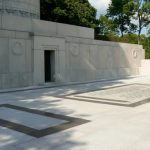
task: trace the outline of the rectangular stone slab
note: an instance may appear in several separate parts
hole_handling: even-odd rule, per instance
[[[45,136],[59,132],[70,128],[84,124],[89,122],[90,121],[78,118],[66,116],[38,110],[34,109],[24,108],[26,107],[17,106],[9,104],[4,104],[0,105],[0,113],[2,113],[0,116],[0,126],[8,128],[18,132],[32,136],[36,138],[40,138]],[[40,121],[41,118],[44,122],[42,124]],[[36,125],[36,123],[39,123],[39,125]],[[25,117],[26,118],[21,118],[21,117]],[[35,123],[32,122],[35,121]],[[39,121],[38,119],[39,117]],[[45,125],[44,123],[45,121]]]
[[[80,96],[82,97],[86,96],[85,97],[97,98],[104,99],[108,99],[112,100],[113,98],[114,102],[116,100],[124,102],[124,101],[129,102],[134,102],[142,100],[148,98],[150,98],[150,85],[144,85],[136,84],[132,84],[134,85],[129,85],[120,87],[112,88],[109,89],[96,91],[84,93],[82,94],[74,95],[80,97]]]
[[[105,104],[121,106],[130,107],[134,107],[150,102],[150,85],[146,84],[127,84],[125,85],[117,86],[106,88],[96,89],[92,91],[80,92],[72,94],[67,95],[62,97],[63,98],[71,100],[74,100],[88,102],[94,103]]]
[[[0,119],[1,119],[15,123],[27,126],[28,127],[29,127],[39,130],[54,126],[56,126],[67,122],[67,121],[60,119],[58,119],[50,117],[43,116],[36,114],[25,112],[13,109],[2,107],[0,109]]]

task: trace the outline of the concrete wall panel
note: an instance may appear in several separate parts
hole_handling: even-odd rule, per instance
[[[142,60],[141,64],[140,73],[142,76],[149,76],[150,74],[150,60]]]
[[[25,40],[15,39],[10,39],[9,42],[9,61],[10,59],[9,65],[9,69],[10,73],[16,73],[25,72],[26,70],[26,60],[25,62],[26,54],[26,45]]]
[[[6,38],[0,38],[0,74],[4,74],[9,72],[9,61],[8,57],[9,53],[9,45],[8,47],[9,43],[9,40]]]
[[[26,51],[25,56],[26,54],[25,59],[25,65],[26,63],[25,71],[28,72],[33,72],[33,61],[34,59],[33,54],[33,50],[32,41],[31,40],[27,40],[25,41],[26,45]]]
[[[69,54],[71,55],[67,54],[69,60],[69,64],[70,64],[68,68],[70,75],[70,82],[80,82],[104,79],[116,79],[122,77],[130,76],[139,74],[139,69],[141,60],[143,57],[143,50],[141,46],[131,44],[127,44],[110,42],[103,42],[98,43],[98,41],[94,41],[90,40],[87,44],[87,40],[81,39],[83,40],[75,43],[76,44],[72,43],[76,40],[73,39],[73,41],[69,40],[67,42],[67,53],[71,53]],[[71,49],[72,45],[78,45],[79,43],[80,51],[79,55],[74,58],[72,57],[72,53]],[[74,49],[74,53],[78,53],[75,51]]]
[[[38,50],[34,51],[34,84],[38,85],[39,84],[43,84],[45,82],[44,79],[45,78],[44,75],[45,70],[44,69],[44,51],[41,51]]]
[[[14,16],[5,14],[3,15],[2,16],[2,29],[8,30],[23,31],[32,32],[32,23],[30,18],[23,18],[19,16]]]
[[[47,34],[47,36],[51,35],[55,36],[57,33],[57,27],[55,22],[41,21],[34,19],[33,22],[33,29],[34,35],[42,35],[46,36]]]

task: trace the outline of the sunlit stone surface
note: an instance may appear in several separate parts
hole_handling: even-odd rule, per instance
[[[128,103],[138,102],[139,101],[150,98],[150,85],[146,85],[134,84],[132,85],[127,85],[119,87],[112,88],[103,90],[99,90],[91,92],[88,92],[80,94],[73,95],[70,97],[75,97],[81,99],[87,99],[100,100],[104,100],[113,102]]]
[[[95,40],[94,37],[94,29],[46,21],[40,20],[40,0],[0,0],[0,90],[32,86],[47,85],[51,86],[51,84],[66,84],[74,82],[79,83],[93,81],[116,79],[132,76],[137,76],[141,74],[145,68],[143,65],[141,67],[141,62],[145,57],[145,53],[143,47],[139,45],[123,43],[119,43]]]

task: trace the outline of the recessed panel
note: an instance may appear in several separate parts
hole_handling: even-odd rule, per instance
[[[82,93],[78,93],[66,96],[65,97],[65,98],[73,100],[76,100],[89,102],[98,103],[115,105],[124,106],[137,106],[146,103],[150,101],[150,85],[142,84],[129,84],[131,85],[126,85],[115,87],[108,88],[104,89],[101,89],[93,91],[90,92],[90,91]]]
[[[27,108],[13,105],[7,104],[3,104],[1,105],[0,106],[0,126],[25,134],[32,136],[36,138],[40,138],[45,136],[59,132],[73,127],[81,125],[85,123],[90,122],[88,120],[77,118],[61,115],[48,112],[40,111],[41,110],[31,109]]]
[[[54,126],[62,124],[67,122],[67,121],[60,119],[58,119],[50,117],[43,116],[36,114],[26,112],[13,109],[2,107],[0,107],[0,119],[1,119],[15,123],[19,124],[32,128],[39,130]]]
[[[134,102],[142,100],[150,97],[150,86],[148,85],[149,86],[143,85],[128,85],[130,86],[126,86],[115,88],[109,89],[96,91],[92,92],[85,93],[76,95],[76,96],[83,97],[102,98],[100,99],[112,99],[116,100],[125,101]]]

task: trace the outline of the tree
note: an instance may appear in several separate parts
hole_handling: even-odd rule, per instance
[[[141,45],[142,43],[144,50],[145,48],[145,53],[146,59],[150,59],[150,36],[146,37],[148,36],[142,35],[141,36]]]
[[[150,37],[150,27],[147,33],[148,37]]]
[[[113,20],[108,18],[107,16],[101,15],[99,20],[100,32],[101,35],[106,35],[111,32],[115,33],[114,34],[118,33],[117,25]]]
[[[41,19],[51,21],[57,22],[70,24],[82,26],[88,27],[92,27],[92,28],[96,27],[96,9],[89,4],[88,0],[41,0]]]
[[[110,6],[109,4],[109,8],[107,10],[107,16],[113,20],[115,24],[119,25],[118,26],[118,30],[119,28],[122,38],[124,34],[125,33],[131,32],[135,31],[136,27],[131,21],[131,18],[133,14],[133,5],[129,5],[131,0],[112,0]]]
[[[149,25],[150,23],[150,0],[132,0],[131,4],[132,2],[134,7],[133,11],[134,13],[133,19],[137,20],[138,22],[138,41],[140,44],[140,36],[143,28]]]

